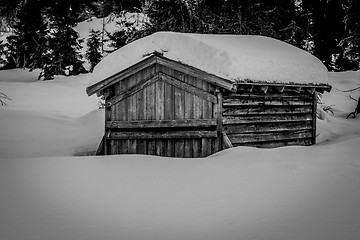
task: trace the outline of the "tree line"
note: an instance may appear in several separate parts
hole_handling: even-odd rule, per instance
[[[93,16],[104,17],[112,13],[120,13],[124,11],[141,12],[148,16],[149,20],[148,24],[142,29],[135,29],[130,33],[121,29],[108,35],[114,47],[118,48],[132,41],[157,31],[172,31],[194,33],[263,35],[281,40],[308,51],[316,56],[331,70],[355,70],[360,68],[360,7],[359,0],[280,0],[276,1],[268,0],[51,0],[0,0],[0,16],[13,28],[13,34],[7,38],[6,44],[0,42],[0,50],[4,56],[2,64],[3,68],[27,67],[32,69],[37,68],[44,69],[45,78],[50,79],[57,74],[64,74],[68,65],[73,67],[73,74],[85,72],[79,51],[81,47],[78,33],[74,29],[77,23]],[[88,51],[85,55],[93,67],[102,57],[101,47],[103,43],[99,32],[92,31],[88,43]]]

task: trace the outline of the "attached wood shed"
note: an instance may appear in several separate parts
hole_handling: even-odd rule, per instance
[[[206,157],[223,149],[235,146],[276,147],[291,145],[310,145],[315,143],[316,137],[316,122],[317,92],[330,91],[331,87],[325,83],[311,83],[264,81],[245,79],[233,79],[230,74],[228,78],[220,74],[215,74],[205,67],[198,68],[199,64],[193,64],[176,59],[172,55],[166,56],[170,52],[162,47],[161,51],[154,49],[150,50],[137,61],[129,60],[126,66],[102,79],[95,75],[95,82],[87,88],[88,95],[96,94],[105,98],[105,134],[96,154],[144,154],[177,157]],[[159,33],[162,37],[173,36],[182,39],[185,34],[169,33]],[[101,74],[106,75],[101,71],[109,65],[108,61],[96,70]],[[203,48],[197,41],[196,48]],[[199,57],[194,53],[193,58]]]

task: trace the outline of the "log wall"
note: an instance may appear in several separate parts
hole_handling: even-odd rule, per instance
[[[314,107],[315,94],[285,92],[283,93],[270,92],[266,93],[228,93],[224,95],[223,112],[223,120],[224,132],[230,140],[233,146],[243,146],[266,147],[266,148],[293,145],[310,145],[315,143],[316,111],[316,103]]]

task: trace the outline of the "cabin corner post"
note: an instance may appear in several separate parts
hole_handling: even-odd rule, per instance
[[[112,116],[112,113],[111,108],[113,107],[108,105],[110,99],[114,97],[115,93],[115,88],[116,87],[112,86],[105,89],[104,88],[103,94],[103,98],[105,102],[105,122],[104,131],[103,146],[104,144],[103,149],[104,155],[111,155],[111,151],[112,151],[110,144],[111,140],[110,137],[111,129],[107,126],[107,122],[111,120]]]
[[[221,151],[222,149],[223,143],[222,145],[223,126],[223,92],[220,88],[216,88],[217,100],[216,106],[215,109],[216,114],[215,116],[217,120],[217,136],[218,134],[217,141],[217,147],[216,145],[217,151]]]
[[[317,117],[317,106],[318,100],[317,102],[318,95],[316,91],[315,90],[313,94],[313,99],[312,116],[313,120],[312,127],[312,144],[316,144],[316,133]]]

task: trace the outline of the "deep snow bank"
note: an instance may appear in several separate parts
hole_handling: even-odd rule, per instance
[[[135,239],[139,240],[178,239],[208,240],[229,239],[259,240],[266,239],[354,240],[360,236],[360,170],[359,151],[360,138],[358,137],[327,145],[310,147],[291,147],[269,150],[241,147],[221,152],[209,158],[201,159],[172,159],[149,156],[129,155],[98,157],[39,158],[33,159],[4,159],[0,163],[0,185],[1,197],[0,238],[5,239],[50,239],[54,240],[75,239]]]
[[[168,32],[159,32],[138,40],[127,45],[110,54],[99,63],[94,70],[93,79],[88,85],[91,85],[129,67],[143,58],[143,57],[156,51],[162,53],[166,57],[200,69],[206,72],[231,80],[245,80],[272,82],[317,83],[327,83],[327,69],[317,58],[306,52],[300,49],[278,40],[262,36],[246,35],[220,35],[198,34],[191,34]]]
[[[46,81],[38,81],[34,73],[26,70],[18,69],[0,71],[0,91],[7,95],[12,100],[4,100],[7,106],[0,106],[0,159],[4,157],[25,157],[81,155],[94,153],[100,141],[103,134],[104,118],[104,110],[98,109],[98,99],[95,97],[88,97],[84,90],[88,80],[88,75],[70,76],[72,77],[56,76],[56,80]]]

